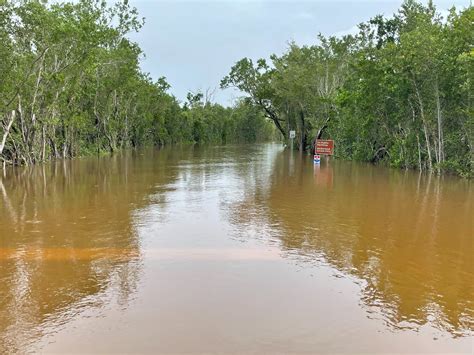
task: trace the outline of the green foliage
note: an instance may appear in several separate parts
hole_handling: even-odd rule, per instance
[[[221,143],[243,141],[247,142],[268,139],[273,133],[271,125],[250,104],[239,103],[235,109],[203,102],[203,93],[190,94],[184,107],[167,91],[171,88],[164,77],[154,81],[140,70],[141,48],[126,37],[130,31],[138,31],[144,22],[127,0],[118,1],[112,7],[102,0],[82,0],[71,2],[52,2],[31,0],[13,1],[0,1],[0,126],[0,160],[13,164],[30,164],[51,159],[110,152],[129,147],[183,143]]]
[[[452,8],[447,19],[442,19],[431,2],[426,6],[413,0],[407,0],[392,18],[377,16],[365,23],[360,24],[358,35],[339,38],[318,36],[319,44],[301,47],[293,43],[282,56],[272,55],[270,64],[260,59],[255,66],[250,59],[245,58],[236,63],[221,83],[222,88],[233,86],[244,92],[252,103],[274,122],[276,127],[286,139],[289,130],[296,130],[300,150],[312,149],[315,137],[336,139],[336,155],[343,158],[386,164],[395,167],[454,173],[463,176],[474,176],[474,112],[473,108],[474,54],[472,43],[474,36],[474,8],[470,7],[458,12]]]

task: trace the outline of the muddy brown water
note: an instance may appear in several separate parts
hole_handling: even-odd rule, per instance
[[[310,157],[284,150],[280,144],[147,150],[108,157],[81,159],[1,172],[0,181],[0,353],[42,352],[47,353],[265,353],[472,352],[474,329],[474,251],[473,242],[474,194],[472,182],[452,177],[439,177],[349,162],[326,160],[315,167]]]

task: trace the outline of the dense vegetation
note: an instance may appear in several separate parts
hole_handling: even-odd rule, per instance
[[[473,176],[474,137],[473,84],[474,67],[473,30],[474,12],[473,6],[458,12],[453,8],[444,20],[437,12],[431,2],[426,6],[411,0],[405,1],[397,14],[390,18],[378,16],[360,25],[358,33],[340,38],[319,36],[317,43],[309,46],[291,45],[285,54],[254,62],[247,58],[238,61],[221,83],[221,88],[236,87],[247,95],[230,109],[210,102],[208,95],[190,93],[184,104],[169,93],[170,86],[163,77],[155,81],[140,70],[141,48],[126,37],[129,32],[139,30],[144,22],[126,0],[109,7],[104,0],[84,0],[51,4],[36,0],[0,0],[0,161],[4,164],[30,164],[55,158],[64,158],[142,146],[181,143],[255,142],[271,138],[276,130],[286,139],[290,130],[296,130],[299,150],[312,150],[315,137],[336,139],[336,155],[346,159],[386,163],[392,166],[440,172],[447,171],[466,176]]]
[[[426,6],[411,0],[404,2],[397,14],[390,18],[378,16],[360,25],[358,34],[340,38],[319,36],[318,44],[307,46],[291,44],[287,52],[280,56],[272,55],[269,62],[261,58],[255,63],[247,58],[238,61],[221,83],[221,88],[236,87],[246,93],[250,100],[269,117],[285,138],[291,128],[296,130],[300,150],[311,150],[315,137],[336,139],[336,156],[356,160],[387,163],[395,167],[414,168],[439,172],[447,171],[466,176],[473,176],[474,136],[473,86],[474,80],[474,8],[470,7],[461,11],[451,9],[447,18],[441,18],[431,2]]]
[[[109,8],[105,1],[91,0],[48,4],[44,1],[26,0],[18,1],[0,0],[0,161],[4,164],[30,164],[56,158],[64,158],[153,144],[250,142],[267,139],[273,134],[273,127],[258,109],[243,99],[232,108],[226,108],[209,102],[202,93],[188,94],[188,102],[183,104],[167,92],[170,87],[164,78],[154,81],[140,70],[139,63],[142,54],[138,45],[126,38],[127,33],[139,30],[143,23],[136,11],[126,0]]]

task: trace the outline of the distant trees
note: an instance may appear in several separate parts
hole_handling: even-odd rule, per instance
[[[202,101],[204,96],[200,93],[193,95],[188,95],[188,100],[183,109],[183,114],[185,121],[192,122],[192,136],[190,140],[199,143],[251,143],[268,140],[275,137],[273,127],[264,116],[260,110],[245,99],[239,101],[231,108],[225,108],[220,105]]]
[[[138,45],[125,36],[131,31],[138,31],[143,23],[136,10],[123,0],[112,6],[101,0],[82,0],[75,2],[48,2],[32,0],[14,1],[3,0],[0,4],[0,161],[4,164],[31,164],[55,158],[65,158],[151,144],[163,144],[185,142],[219,142],[254,140],[239,127],[245,120],[248,128],[256,131],[259,139],[268,139],[272,133],[263,116],[241,102],[235,110],[208,103],[202,104],[199,98],[182,108],[178,100],[168,93],[169,85],[164,78],[154,81],[140,70],[139,63],[142,52]],[[249,121],[239,113],[248,110],[255,113],[255,120]]]
[[[473,175],[473,159],[474,119],[472,102],[474,63],[474,51],[472,47],[474,12],[472,6],[459,12],[453,8],[446,19],[442,19],[431,2],[426,6],[411,0],[407,0],[391,19],[378,16],[360,25],[358,35],[340,38],[319,36],[319,43],[311,46],[299,46],[293,43],[282,56],[271,55],[271,64],[260,58],[256,64],[246,58],[238,61],[221,83],[222,88],[235,87],[246,93],[250,101],[272,120],[285,138],[289,130],[297,130],[299,149],[312,149],[314,137],[331,137],[337,140],[337,155],[344,158],[375,162],[384,162],[396,167],[407,167],[440,172],[447,171],[463,175]]]

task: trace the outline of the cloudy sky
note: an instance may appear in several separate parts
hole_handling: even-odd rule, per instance
[[[233,64],[243,57],[255,58],[266,57],[273,53],[280,54],[284,52],[289,41],[293,40],[300,44],[308,44],[315,43],[317,34],[344,34],[355,30],[357,24],[377,14],[392,15],[399,7],[402,1],[382,0],[366,0],[362,1],[326,0],[287,1],[277,0],[129,0],[147,20],[140,33],[131,35],[132,39],[138,42],[146,54],[141,66],[145,72],[149,72],[154,79],[164,75],[172,86],[171,92],[181,100],[185,100],[186,92],[218,88],[221,78],[226,75]],[[221,91],[217,89],[213,100],[228,106],[238,94],[230,90]],[[469,0],[434,1],[439,10],[446,10],[454,4],[459,8],[469,6]]]

